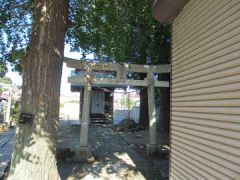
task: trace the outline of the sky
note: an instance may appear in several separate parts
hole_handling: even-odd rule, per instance
[[[61,85],[61,94],[69,94],[71,93],[70,89],[70,85],[67,81],[68,76],[70,76],[72,68],[68,68],[66,67],[66,63],[64,63],[63,66],[62,76]],[[11,67],[8,63],[8,73],[5,75],[8,77],[13,81],[13,84],[18,85],[22,85],[22,78],[17,72],[13,72],[11,69]],[[78,52],[70,52],[70,47],[69,45],[65,45],[64,56],[67,57],[75,59],[79,59],[81,58],[81,54]],[[89,55],[88,58],[93,58],[93,55]]]

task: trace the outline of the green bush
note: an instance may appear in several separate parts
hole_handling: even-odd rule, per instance
[[[20,102],[14,101],[11,106],[11,114],[10,112],[11,121],[15,123],[18,121],[20,114]]]
[[[1,79],[0,77],[0,83],[7,84],[12,84],[12,82],[10,78],[6,77],[2,77]]]
[[[132,100],[128,97],[124,98],[122,98],[120,102],[121,104],[121,106],[127,107],[129,109],[133,107],[134,106],[136,106],[136,102]]]

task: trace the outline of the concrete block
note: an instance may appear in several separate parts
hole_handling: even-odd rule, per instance
[[[160,156],[161,152],[160,145],[156,144],[146,144],[146,152],[148,156]]]
[[[89,158],[90,159],[92,156],[91,147],[89,146],[79,146],[74,149],[75,157],[74,155],[74,160],[80,162],[87,162]]]

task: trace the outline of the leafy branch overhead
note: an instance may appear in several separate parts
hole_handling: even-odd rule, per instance
[[[1,60],[0,67],[0,75],[4,75],[6,71],[6,63],[8,62],[14,66],[16,70],[21,72],[21,67],[20,62],[22,58],[26,55],[24,50],[28,45],[31,31],[32,15],[32,11],[33,1],[25,0],[10,0],[6,1],[2,0],[0,2],[0,62]]]
[[[70,25],[66,35],[66,43],[71,44],[71,50],[83,52],[83,60],[86,54],[93,53],[98,61],[123,62],[143,64],[160,64],[169,62],[170,46],[170,29],[169,25],[159,23],[152,18],[151,11],[152,0],[142,0],[144,1],[135,0],[69,0],[70,6],[70,12],[69,19]],[[33,0],[0,0],[0,76],[4,75],[6,71],[6,63],[9,62],[14,66],[16,71],[21,71],[21,62],[26,55],[31,32],[33,3]]]
[[[169,25],[159,23],[152,18],[151,11],[151,7],[152,1],[148,0],[141,1],[137,0],[115,0],[111,1],[107,0],[82,0],[80,1],[76,0],[72,1],[71,18],[73,25],[69,30],[67,34],[67,41],[71,44],[72,50],[80,50],[85,54],[94,53],[98,60],[124,62],[144,64],[155,64],[168,63],[169,61],[170,47],[170,29]]]

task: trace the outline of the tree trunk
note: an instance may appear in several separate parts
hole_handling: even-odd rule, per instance
[[[27,56],[23,63],[23,82],[22,103],[22,107],[21,111],[25,113],[29,113],[34,115],[34,119],[32,124],[19,124],[16,131],[14,146],[11,164],[10,168],[9,179],[18,180],[32,179],[36,180],[41,179],[60,179],[57,169],[56,158],[55,156],[56,152],[57,130],[59,117],[59,103],[62,68],[64,45],[64,37],[67,26],[66,24],[68,11],[68,0],[34,0],[34,7],[32,33]]]
[[[139,119],[139,123],[138,123],[140,126],[147,127],[149,126],[148,111],[148,101],[147,88],[144,88],[140,89],[140,108]]]
[[[169,132],[170,116],[170,89],[168,88],[160,88],[160,98],[159,115],[158,130],[164,132]]]
[[[159,89],[160,95],[159,93],[160,99],[159,113],[158,130],[160,131],[169,132],[170,116],[170,88],[163,88],[163,87]],[[160,77],[162,81],[170,81],[170,74],[168,73],[164,74],[161,74],[161,77]]]

